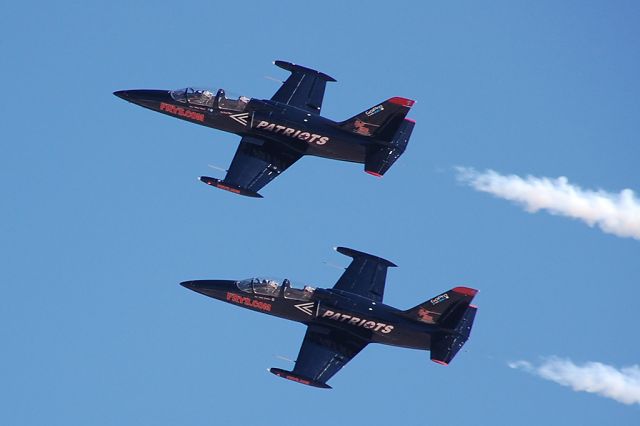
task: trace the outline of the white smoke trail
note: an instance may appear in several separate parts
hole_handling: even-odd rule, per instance
[[[582,365],[574,364],[571,360],[555,357],[551,357],[544,360],[540,365],[536,366],[527,361],[517,361],[508,363],[508,367],[525,371],[564,386],[570,387],[574,390],[592,393],[612,399],[625,404],[640,404],[640,366],[636,365],[619,369],[599,362],[588,362]]]
[[[492,170],[478,172],[472,168],[457,167],[458,179],[477,190],[490,193],[498,197],[513,201],[521,205],[529,212],[534,213],[543,208],[552,214],[565,216],[581,220],[591,226],[598,225],[604,232],[623,237],[629,237],[640,240],[640,202],[635,196],[631,189],[624,189],[619,193],[611,193],[600,190],[587,190],[569,183],[567,177],[550,178],[529,176],[522,178],[516,175],[502,175]]]

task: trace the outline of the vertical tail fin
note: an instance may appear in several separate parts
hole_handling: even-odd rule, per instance
[[[478,291],[474,289],[466,287],[456,287],[433,298],[411,309],[404,311],[404,315],[413,319],[430,324],[434,324],[446,328],[453,328],[458,322]]]
[[[414,127],[415,122],[405,117],[416,101],[399,97],[393,97],[349,119],[337,124],[340,128],[360,135],[369,137],[378,142],[367,146],[365,161],[365,172],[381,178],[385,173],[402,154],[405,150]]]
[[[365,172],[378,177],[383,176],[399,157],[404,153],[415,124],[415,122],[405,118],[400,125],[389,145],[381,145],[375,144],[368,146],[365,159]]]
[[[438,326],[440,330],[432,335],[430,352],[431,360],[437,363],[445,365],[449,364],[468,339],[470,334],[477,310],[477,306],[469,305],[478,291],[467,287],[456,287],[404,312],[404,315],[415,320]]]
[[[439,364],[448,365],[469,338],[477,310],[477,306],[469,305],[463,313],[458,323],[452,332],[440,332],[432,336],[430,352],[430,356],[431,360]]]
[[[349,119],[338,124],[338,126],[346,130],[365,136],[388,142],[392,140],[398,129],[415,101],[409,99],[398,97],[393,97]]]

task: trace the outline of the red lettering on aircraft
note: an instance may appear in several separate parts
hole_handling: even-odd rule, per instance
[[[240,190],[221,184],[216,184],[215,186],[221,189],[226,190],[233,193],[240,194],[241,192]]]
[[[160,105],[160,110],[164,111],[177,116],[183,117],[197,121],[204,122],[204,118],[205,118],[203,113],[199,113],[180,107],[162,102]]]
[[[307,385],[311,384],[310,383],[310,381],[306,380],[300,378],[295,376],[287,375],[285,378],[293,381]]]
[[[268,312],[270,312],[272,307],[271,304],[252,299],[248,297],[239,295],[235,293],[227,292],[226,296],[226,300],[234,303],[254,308]]]

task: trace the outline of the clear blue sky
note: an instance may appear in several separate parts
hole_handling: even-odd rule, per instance
[[[401,424],[638,425],[640,408],[563,387],[506,366],[508,361],[558,355],[578,362],[598,361],[620,367],[640,363],[637,310],[640,242],[599,232],[579,222],[542,213],[534,214],[455,182],[454,165],[523,175],[564,176],[587,188],[640,190],[638,134],[640,129],[640,5],[633,1],[375,2],[240,2],[20,1],[0,6],[0,41],[2,81],[0,171],[0,341],[0,423],[7,425],[158,425]],[[263,190],[263,201],[240,197],[197,183],[196,176],[214,173],[207,165],[228,166],[239,138],[148,111],[112,96],[114,89],[175,88],[191,85],[221,87],[252,97],[269,98],[279,85],[263,76],[283,79],[288,74],[270,64],[277,58],[319,69],[339,80],[327,87],[322,115],[341,120],[394,95],[418,100],[409,117],[418,121],[406,153],[382,180],[364,174],[360,165],[306,157]],[[303,387],[268,374],[266,368],[293,366],[275,356],[296,357],[305,327],[208,299],[178,286],[183,279],[242,278],[263,273],[332,287],[341,272],[322,263],[347,265],[348,260],[330,249],[339,244],[384,256],[401,266],[389,272],[385,302],[406,309],[458,284],[480,289],[479,310],[471,340],[448,368],[430,362],[428,353],[371,345],[331,380],[332,392]]]

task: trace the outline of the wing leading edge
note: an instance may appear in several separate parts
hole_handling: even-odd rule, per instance
[[[263,197],[257,192],[302,157],[302,154],[281,145],[277,145],[269,140],[244,136],[241,141],[225,177],[221,180],[201,175],[200,180],[206,184],[238,194],[258,198]]]
[[[269,371],[278,376],[306,385],[323,388],[331,388],[326,382],[363,349],[368,343],[356,338],[338,330],[314,325],[308,327],[293,371],[288,371],[273,367]]]
[[[335,285],[334,289],[341,290],[360,295],[368,298],[376,302],[382,302],[384,293],[387,271],[388,267],[397,267],[394,263],[380,257],[343,247],[337,247],[336,250],[340,253],[353,258],[351,263]]]
[[[283,61],[274,61],[275,65],[291,72],[291,74],[271,99],[271,100],[294,106],[305,110],[316,115],[320,113],[326,85],[326,82],[335,82],[335,79],[321,72],[306,67]]]

